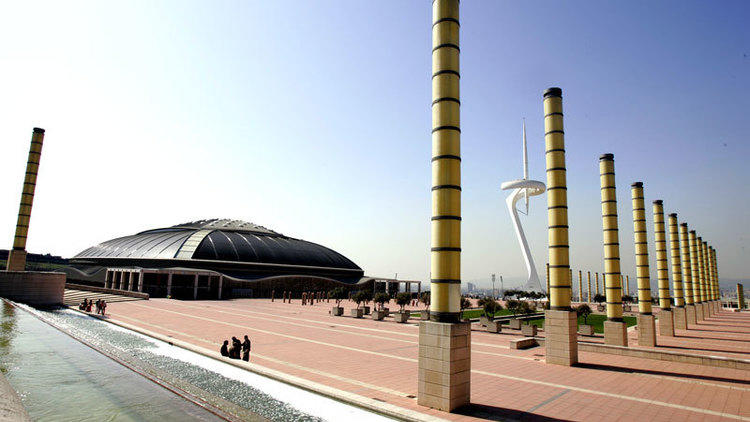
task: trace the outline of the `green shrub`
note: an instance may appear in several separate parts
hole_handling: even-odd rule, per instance
[[[375,294],[374,301],[377,305],[378,303],[378,309],[382,310],[383,308],[384,303],[389,302],[390,300],[390,296],[386,293],[382,292]]]
[[[400,307],[400,311],[403,312],[406,305],[407,305],[411,302],[412,298],[412,297],[411,293],[407,292],[401,292],[396,295],[396,302]]]

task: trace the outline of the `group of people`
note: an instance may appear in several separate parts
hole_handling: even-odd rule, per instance
[[[106,306],[107,306],[105,299],[100,299],[95,302],[86,298],[85,297],[83,301],[79,306],[79,310],[87,312],[91,312],[93,307],[95,307],[96,314],[105,315]]]
[[[251,342],[246,334],[244,337],[244,341],[240,343],[240,340],[233,336],[232,339],[232,344],[230,347],[228,339],[224,341],[220,351],[222,356],[228,357],[234,359],[240,359],[240,354],[242,360],[249,361],[249,357],[251,348]]]

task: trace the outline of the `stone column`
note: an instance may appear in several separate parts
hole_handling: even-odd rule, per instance
[[[692,277],[693,295],[693,302],[695,306],[696,316],[696,321],[700,321],[704,320],[704,316],[701,298],[700,276],[698,256],[698,250],[696,232],[690,229],[689,234],[690,264]]]
[[[614,158],[613,154],[603,154],[599,160],[601,195],[601,208],[603,227],[604,268],[604,284],[605,290],[607,319],[604,323],[605,344],[621,346],[627,346],[626,325],[623,321],[622,292],[620,267],[618,220],[615,179]]]
[[[673,309],[674,323],[674,328],[683,330],[687,329],[687,319],[685,309],[685,304],[682,279],[682,269],[680,257],[681,248],[678,233],[677,213],[671,213],[668,218],[670,239],[670,261],[672,269],[673,287],[675,301],[675,305]]]
[[[687,323],[689,329],[689,324],[697,324],[697,314],[694,299],[690,249],[690,243],[687,223],[681,223],[679,227],[680,235],[681,265],[685,301],[686,303],[685,307]]]
[[[145,275],[143,271],[140,271],[138,279],[138,292],[142,292],[143,291],[143,287],[144,275]]]
[[[545,312],[545,323],[546,339],[545,346],[547,363],[570,366],[578,362],[577,333],[577,315],[570,307],[571,297],[571,288],[568,235],[568,210],[562,96],[561,88],[549,88],[543,94],[545,133],[545,146],[547,185],[548,217],[549,287],[550,309]]]
[[[460,261],[461,255],[461,204],[459,60],[459,0],[433,0],[432,42],[432,182],[431,289],[430,320],[420,322],[419,349],[418,404],[445,411],[451,411],[470,402],[470,333],[469,324],[460,321],[461,281]]]
[[[45,131],[40,128],[34,128],[33,131],[20,203],[12,251],[9,252],[6,271],[25,271],[26,263],[26,250],[25,250],[35,190]]]
[[[669,283],[666,231],[662,199],[653,201],[653,212],[655,239],[656,260],[660,310],[659,315],[659,335],[670,337],[674,337],[674,315],[672,310]]]
[[[637,317],[638,339],[638,345],[653,347],[656,345],[656,334],[654,317],[652,313],[651,299],[649,262],[643,186],[643,182],[636,182],[631,185],[634,229],[634,235],[636,266],[636,271],[638,291],[639,314]]]
[[[592,288],[591,275],[590,271],[587,271],[588,284],[588,288],[587,293],[588,303],[591,303],[592,301]]]

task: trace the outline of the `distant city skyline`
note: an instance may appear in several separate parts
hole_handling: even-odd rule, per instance
[[[366,274],[429,281],[430,191],[430,8],[427,3],[391,1],[251,2],[19,2],[6,4],[0,20],[0,64],[5,72],[0,84],[0,134],[4,151],[0,159],[0,250],[11,246],[32,127],[47,129],[27,250],[69,257],[99,242],[145,230],[206,218],[242,219],[334,249],[364,268]],[[565,115],[572,268],[595,272],[603,269],[598,163],[601,153],[614,153],[623,273],[634,275],[633,229],[629,187],[633,181],[644,181],[653,286],[656,280],[651,201],[662,198],[666,214],[673,212],[717,249],[721,279],[745,278],[750,230],[750,197],[746,193],[748,144],[746,129],[750,75],[750,31],[746,30],[747,1],[590,3],[584,8],[552,3],[462,2],[461,58],[463,230],[463,284],[503,273],[507,284],[526,274],[499,183],[522,176],[520,141],[522,118],[526,118],[531,179],[545,180],[541,91],[551,86],[562,87]],[[542,281],[547,260],[545,199],[539,198],[523,222]]]

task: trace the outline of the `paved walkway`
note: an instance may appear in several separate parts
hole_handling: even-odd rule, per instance
[[[472,334],[472,405],[460,414],[447,414],[416,405],[417,383],[417,324],[330,316],[330,303],[303,306],[264,299],[245,299],[229,301],[185,301],[153,299],[148,301],[112,303],[108,308],[111,318],[192,343],[201,347],[218,349],[224,339],[247,334],[253,341],[252,361],[260,365],[357,394],[450,420],[497,420],[504,417],[527,420],[750,420],[750,372],[734,369],[709,367],[593,353],[580,353],[581,364],[576,367],[564,367],[544,364],[544,348],[539,347],[521,351],[508,349],[508,340],[521,335],[516,333],[492,334],[475,330]],[[703,334],[713,328],[712,336],[731,335],[743,339],[746,353],[749,344],[744,330],[750,326],[750,314],[734,314],[725,312],[700,326],[701,331],[688,330],[688,335]],[[344,302],[346,313],[355,304]]]

